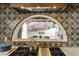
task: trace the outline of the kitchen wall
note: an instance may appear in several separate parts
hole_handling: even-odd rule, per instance
[[[51,46],[63,46],[74,47],[72,46],[78,47],[79,45],[79,8],[74,8],[76,7],[73,8],[72,7],[68,8],[65,12],[59,13],[39,13],[40,14],[45,14],[46,16],[46,14],[53,17],[54,18],[62,24],[65,29],[67,33],[68,41],[67,43],[50,43]],[[9,42],[10,40],[11,42],[11,36],[14,30],[14,29],[18,23],[27,17],[32,14],[38,14],[38,13],[31,13],[31,14],[27,13],[24,14],[20,13],[17,11],[11,8],[5,4],[2,4],[0,7],[0,41],[4,41],[4,38],[7,37]]]

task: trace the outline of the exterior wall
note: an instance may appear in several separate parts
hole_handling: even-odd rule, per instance
[[[68,8],[65,12],[59,13],[39,13],[42,14],[46,14],[53,17],[54,18],[58,20],[56,21],[58,21],[62,24],[65,29],[67,33],[68,38],[68,42],[66,43],[52,43],[49,45],[54,46],[63,46],[74,47],[72,46],[78,47],[79,45],[79,8]],[[0,41],[4,41],[4,38],[7,37],[10,42],[11,40],[11,36],[14,30],[14,29],[18,23],[30,15],[32,14],[24,13],[26,14],[21,14],[17,12],[13,9],[9,7],[0,7]],[[36,13],[31,13],[34,14]]]

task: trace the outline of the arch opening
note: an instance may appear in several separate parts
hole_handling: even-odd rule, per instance
[[[30,40],[35,40],[35,41],[52,41],[52,42],[67,42],[67,35],[66,35],[66,32],[62,25],[55,19],[51,17],[46,15],[33,15],[26,18],[26,19],[22,20],[16,27],[14,31],[12,36],[12,41],[30,41]],[[27,35],[29,35],[29,33],[32,33],[30,34],[30,37],[35,36],[35,35],[38,35],[36,34],[34,35],[34,33],[37,33],[38,32],[42,34],[41,36],[45,37],[45,36],[49,36],[50,37],[50,39],[48,37],[46,37],[46,39],[45,38],[38,38],[38,39],[35,39],[35,38],[28,38],[28,36]],[[50,22],[48,24],[52,25],[53,24],[55,25],[56,24],[58,27],[57,28],[51,28],[50,30],[47,30],[49,28],[47,27],[48,25],[47,25],[47,22]],[[57,34],[56,32],[57,32],[57,29],[58,29],[58,30],[60,33],[57,33],[60,34],[62,37],[59,36],[59,37],[56,36],[55,33]],[[34,20],[35,18],[46,18],[42,20],[40,20],[41,22],[38,21],[39,19],[38,20]],[[44,24],[47,25],[46,27],[44,25],[39,26],[37,23],[39,22],[39,24]],[[28,29],[25,30],[24,28],[31,28],[31,29],[29,29],[30,32],[28,33]],[[18,37],[18,34],[20,31],[21,35],[19,35],[21,38]],[[27,24],[31,25],[31,26],[27,26]],[[46,20],[46,22],[42,22]],[[46,19],[49,19],[49,21],[47,20]],[[41,32],[39,30],[42,30]],[[52,24],[50,24],[52,22]],[[51,36],[53,37],[51,38]],[[31,22],[29,23],[29,22]],[[23,28],[21,29],[21,28]],[[51,30],[51,29],[53,29]],[[21,31],[23,31],[21,32]],[[36,32],[36,31],[38,31]],[[33,34],[31,35],[31,34]],[[31,24],[32,24],[32,25]],[[26,34],[27,33],[27,34]],[[51,33],[51,34],[50,34]],[[52,36],[53,35],[53,36]],[[39,36],[40,37],[40,36]]]

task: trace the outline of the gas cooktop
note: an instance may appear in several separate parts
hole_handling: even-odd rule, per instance
[[[30,49],[30,47],[18,47],[13,53],[8,56],[38,56],[38,48],[36,49],[34,48]],[[58,47],[53,47],[49,48],[50,50],[51,56],[65,56],[65,55],[62,50]]]

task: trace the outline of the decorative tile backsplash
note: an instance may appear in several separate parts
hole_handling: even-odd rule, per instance
[[[78,47],[79,45],[79,8],[73,9],[75,8],[68,8],[65,12],[59,13],[39,13],[42,14],[46,14],[51,16],[56,19],[58,20],[56,21],[58,21],[62,24],[65,29],[67,33],[68,41],[67,43],[52,43],[49,45],[54,46],[63,46],[74,47],[72,46]],[[10,42],[11,40],[11,36],[13,31],[15,27],[20,21],[24,19],[29,15],[31,15],[31,12],[30,14],[26,13],[27,14],[21,14],[19,13],[15,10],[9,7],[4,8],[0,7],[0,41],[4,41],[5,35],[7,37]],[[33,14],[35,14],[34,12]]]

